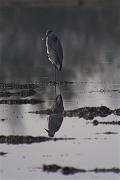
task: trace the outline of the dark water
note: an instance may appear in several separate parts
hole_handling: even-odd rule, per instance
[[[0,10],[0,78],[1,83],[6,83],[6,85],[0,87],[0,101],[4,100],[0,105],[0,136],[18,135],[25,136],[42,136],[49,137],[45,129],[51,128],[50,121],[59,120],[59,126],[54,135],[55,138],[75,138],[70,140],[49,141],[38,143],[13,145],[3,144],[0,145],[0,179],[69,179],[104,179],[120,179],[120,173],[110,172],[105,172],[98,173],[88,171],[97,168],[103,168],[110,169],[114,167],[120,168],[120,128],[118,124],[99,124],[95,127],[91,121],[96,120],[102,122],[117,122],[120,120],[118,115],[112,114],[105,117],[96,116],[93,120],[87,120],[77,117],[62,117],[59,111],[57,117],[44,114],[28,113],[47,109],[54,105],[56,96],[61,94],[63,102],[64,110],[72,110],[83,107],[96,107],[105,106],[111,110],[120,109],[120,75],[119,71],[120,67],[120,11],[119,7],[104,7],[100,6],[98,7],[64,8],[59,8],[3,9]],[[55,86],[49,81],[54,81],[54,67],[47,61],[45,44],[41,39],[45,34],[46,29],[50,28],[57,32],[61,40],[64,51],[64,55],[63,68],[62,72],[57,72],[57,93],[55,96]],[[67,177],[60,172],[52,173],[43,172],[42,168],[43,164],[56,164],[60,166],[71,166],[76,168],[88,170],[86,173],[78,173]],[[27,86],[18,86],[15,84],[27,84]],[[34,87],[29,86],[29,83],[34,83]],[[14,83],[11,87],[8,83]],[[34,98],[36,103],[33,103]],[[22,103],[15,103],[17,101]]]

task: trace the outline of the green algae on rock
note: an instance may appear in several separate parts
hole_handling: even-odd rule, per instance
[[[28,90],[23,90],[15,92],[5,91],[0,91],[0,98],[3,97],[9,97],[13,96],[26,97],[32,96],[36,94],[36,91],[32,89]]]

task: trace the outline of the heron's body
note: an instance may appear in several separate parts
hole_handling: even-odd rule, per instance
[[[57,68],[60,72],[62,68],[63,56],[63,51],[61,43],[57,35],[57,34],[50,30],[49,29],[46,33],[46,44],[48,59],[54,66],[55,64],[56,69]]]
[[[63,115],[59,114],[52,114],[49,116],[48,123],[48,129],[49,130],[45,129],[48,133],[49,136],[52,137],[55,135],[55,134],[60,128],[62,124],[63,120]]]

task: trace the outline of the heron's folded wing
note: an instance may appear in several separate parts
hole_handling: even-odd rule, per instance
[[[50,61],[51,61],[52,64],[55,64],[57,60],[57,45],[56,41],[55,41],[50,37],[49,36],[46,40],[46,44],[48,56]]]
[[[53,64],[62,64],[63,56],[63,51],[62,46],[59,39],[58,40],[57,36],[52,36],[54,37],[48,37],[46,41],[47,51],[49,58],[49,59],[52,63]]]

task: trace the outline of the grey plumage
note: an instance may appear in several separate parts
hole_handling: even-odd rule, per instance
[[[63,115],[57,114],[52,114],[49,116],[48,125],[48,129],[44,129],[48,132],[48,136],[50,137],[53,137],[55,134],[60,128],[63,121]]]
[[[50,30],[47,30],[46,35],[46,44],[48,59],[54,66],[55,64],[56,69],[57,68],[60,72],[62,68],[63,56],[63,49],[60,41],[56,33]]]

